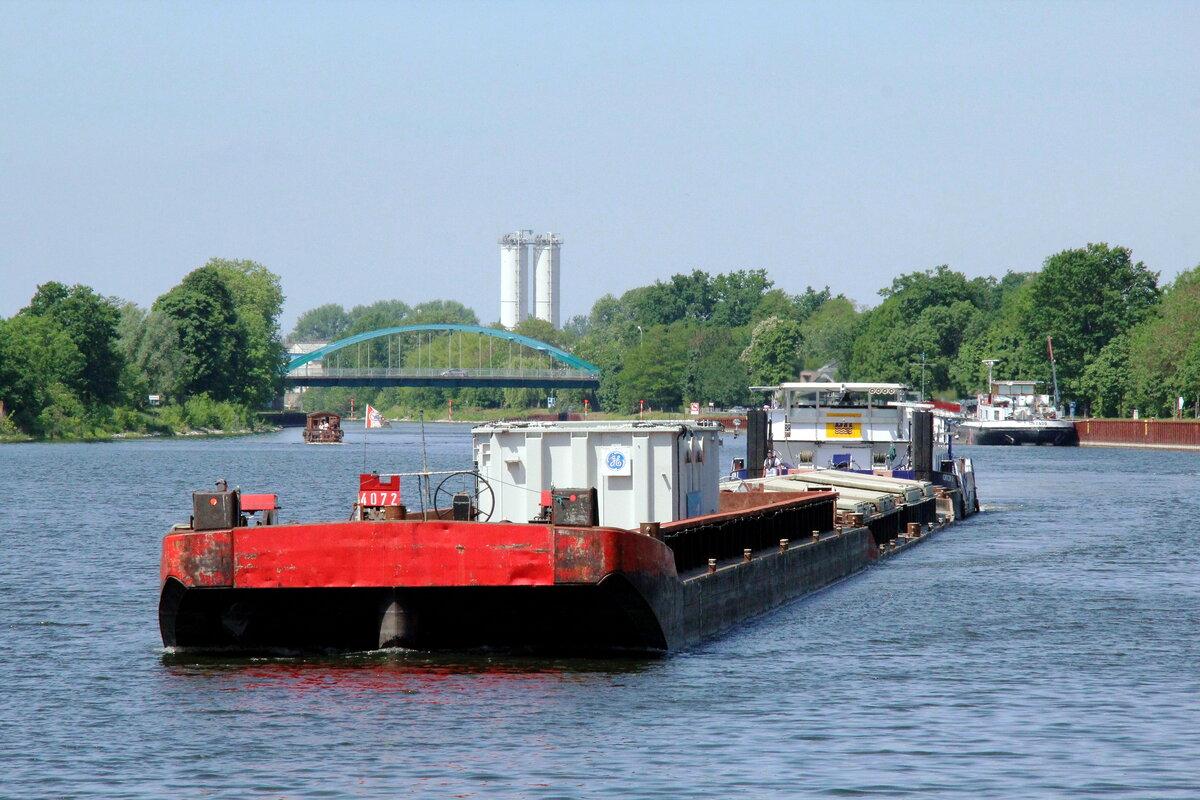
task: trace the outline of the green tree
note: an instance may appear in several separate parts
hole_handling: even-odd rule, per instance
[[[1129,413],[1132,407],[1130,400],[1132,392],[1129,337],[1122,334],[1112,338],[1093,361],[1084,369],[1079,381],[1080,393],[1088,407],[1088,414],[1095,416],[1123,417]]]
[[[966,302],[977,308],[990,308],[995,306],[996,282],[990,278],[979,278],[968,280],[963,274],[950,269],[948,265],[940,265],[935,268],[906,274],[894,279],[890,287],[880,290],[879,294],[885,298],[895,300],[902,318],[908,319],[916,317],[925,309],[936,306],[947,306],[956,302]]]
[[[1167,416],[1174,415],[1175,398],[1183,396],[1189,409],[1200,395],[1200,266],[1180,275],[1163,293],[1161,303],[1145,321],[1130,333],[1127,347],[1129,355],[1127,367],[1131,384],[1131,403],[1146,413]],[[1125,412],[1128,408],[1123,407],[1103,413]]]
[[[381,300],[371,304],[355,306],[349,313],[349,327],[338,338],[359,333],[411,324],[409,320],[414,310],[407,304],[398,300]]]
[[[344,337],[352,325],[351,315],[339,304],[328,303],[309,310],[301,314],[286,341],[289,345],[298,342],[331,342]]]
[[[1050,380],[1050,371],[1043,342],[1030,342],[1024,324],[1030,313],[1032,279],[1019,282],[1012,282],[1000,296],[1000,306],[995,312],[980,314],[969,323],[963,333],[962,343],[952,368],[953,384],[966,394],[982,391],[986,382],[988,368],[982,363],[984,359],[999,360],[995,377],[999,379],[1005,377]]]
[[[981,330],[995,305],[997,296],[995,281],[989,278],[969,280],[962,274],[943,265],[933,269],[911,273],[895,279],[890,287],[879,292],[885,297],[884,302],[864,314],[860,331],[852,347],[848,374],[857,380],[901,382],[918,387],[924,383],[927,394],[949,390],[961,395],[972,387],[962,384],[973,373],[963,369],[961,351],[967,332]]]
[[[748,271],[742,270],[717,275],[711,282],[711,289],[713,297],[713,307],[711,318],[712,324],[731,328],[743,326],[749,323],[756,309],[774,283],[767,276],[765,270],[757,269]]]
[[[420,303],[413,307],[411,316],[404,324],[414,325],[421,324],[446,324],[479,325],[479,319],[474,311],[459,302],[450,300],[436,300]]]
[[[696,269],[690,275],[674,274],[668,282],[657,281],[652,285],[631,290],[620,298],[632,310],[634,319],[644,326],[653,325],[664,325],[685,320],[704,321],[710,318],[714,310],[715,296],[709,274]]]
[[[553,324],[545,320],[531,317],[520,322],[513,328],[513,332],[563,349],[567,348],[569,335],[565,332],[554,328]]]
[[[683,401],[683,382],[681,378],[686,374],[690,350],[689,343],[695,327],[681,322],[673,325],[657,325],[645,331],[644,345],[627,351],[625,355],[616,408],[607,410],[629,413],[637,411],[639,402],[643,400],[649,408],[679,410]]]
[[[253,261],[214,259],[205,266],[216,271],[227,288],[233,304],[236,321],[245,344],[245,352],[239,355],[242,387],[238,399],[252,406],[263,406],[282,393],[283,386],[282,377],[285,350],[282,343],[278,322],[284,300],[279,277],[263,266]]]
[[[151,312],[159,311],[173,322],[177,348],[180,356],[179,368],[169,394],[180,400],[203,394],[219,401],[235,401],[245,398],[246,380],[242,361],[247,347],[245,330],[240,326],[233,298],[219,270],[211,266],[205,266],[192,272],[178,285],[157,300]]]
[[[186,356],[179,343],[179,324],[175,318],[156,305],[145,317],[136,335],[130,338],[126,346],[133,348],[129,358],[141,380],[143,391],[138,394],[154,394],[180,401],[185,400],[184,396],[177,395],[185,368]]]
[[[860,324],[860,315],[851,301],[841,296],[827,300],[812,314],[800,324],[801,338],[805,345],[805,368],[816,369],[832,363],[839,365],[838,374],[842,374],[851,357],[854,340]]]
[[[19,314],[13,318],[0,321],[0,399],[5,411],[20,429],[34,436],[54,432],[45,430],[43,426],[51,420],[41,417],[44,410],[70,396],[69,384],[74,383],[87,364],[70,335],[52,319],[45,316]]]
[[[582,339],[573,352],[580,357],[597,367],[600,371],[600,385],[595,394],[595,405],[592,410],[618,411],[621,405],[621,386],[624,380],[624,366],[627,348],[619,339],[601,336],[594,330]]]
[[[115,402],[121,398],[121,379],[125,362],[117,346],[120,315],[118,301],[98,296],[90,287],[79,285],[68,287],[53,281],[39,286],[29,306],[20,313],[51,319],[67,334],[85,359],[82,369],[74,376],[64,376],[65,384],[77,390],[83,399],[93,406]]]
[[[1159,300],[1158,276],[1141,262],[1134,263],[1129,249],[1101,243],[1059,253],[1046,259],[1042,270],[1030,287],[1028,314],[1019,329],[1024,332],[1027,348],[1041,351],[1047,336],[1053,337],[1059,381],[1067,396],[1080,392],[1079,379],[1086,367],[1115,336],[1127,332],[1149,317]]]
[[[397,366],[404,363],[410,350],[417,346],[417,340],[410,337],[397,337],[389,336],[368,340],[343,353],[342,358],[349,359],[347,363],[360,368],[375,368]],[[350,313],[351,325],[340,339],[371,332],[410,324],[411,308],[403,302],[394,300],[382,300],[367,306],[356,306]]]
[[[770,317],[777,317],[803,323],[832,297],[828,286],[821,290],[816,290],[809,286],[803,294],[791,295],[779,289],[772,289],[764,293],[751,318],[751,322],[756,324]],[[838,295],[840,299],[845,299],[843,295]]]
[[[743,328],[730,329],[713,325],[695,329],[690,336],[687,365],[684,377],[685,400],[726,407],[743,403],[749,398],[750,375],[746,364],[739,359],[747,341]]]
[[[144,407],[148,402],[147,395],[151,393],[149,376],[139,362],[139,352],[142,348],[142,341],[146,333],[147,312],[135,303],[126,301],[119,306],[120,318],[117,327],[117,336],[116,347],[125,365],[121,378],[122,396],[136,407]]]
[[[773,385],[797,379],[802,357],[802,335],[800,325],[792,320],[773,317],[760,322],[754,327],[749,344],[742,353],[741,359],[747,366],[750,375],[756,385]]]

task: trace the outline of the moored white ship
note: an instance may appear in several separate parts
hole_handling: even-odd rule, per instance
[[[989,391],[978,395],[974,415],[958,426],[958,437],[971,445],[1037,445],[1070,446],[1078,444],[1078,436],[1073,421],[1061,418],[1049,395],[1037,393],[1038,381],[1009,380],[997,381],[989,379]]]

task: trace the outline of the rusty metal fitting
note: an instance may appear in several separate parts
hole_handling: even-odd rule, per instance
[[[752,559],[752,550],[748,548],[743,550],[743,558],[744,562],[750,562]]]
[[[779,540],[779,548],[781,553],[786,552],[789,547],[789,539],[783,538]]]
[[[661,540],[660,522],[642,522],[639,526],[640,533],[654,539],[662,541]]]
[[[713,558],[709,558],[707,562],[708,573],[715,573],[716,569],[717,559]]]
[[[906,534],[911,537],[919,537],[921,534],[921,524],[918,522],[909,522],[906,527]]]

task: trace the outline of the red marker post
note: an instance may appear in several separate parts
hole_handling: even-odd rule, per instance
[[[584,402],[584,411],[585,417],[588,415],[589,411],[589,401],[586,397],[583,402]]]
[[[448,400],[449,406],[449,418],[452,422],[453,416],[453,400],[452,398]]]
[[[644,400],[639,400],[639,420],[643,419],[644,409]]]

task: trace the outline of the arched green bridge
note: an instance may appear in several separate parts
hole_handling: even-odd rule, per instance
[[[599,368],[555,346],[507,330],[455,324],[430,324],[385,328],[348,337],[292,358],[286,366],[285,383],[291,386],[401,386],[565,388],[595,389],[599,386]]]

